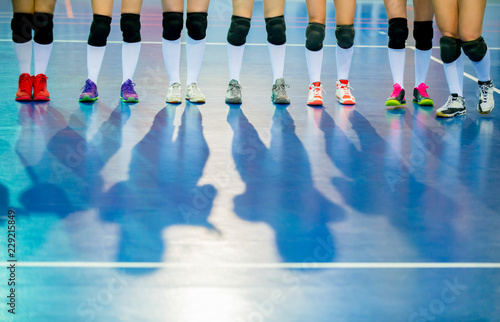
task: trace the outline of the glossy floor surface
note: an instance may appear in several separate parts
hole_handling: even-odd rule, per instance
[[[220,322],[299,321],[500,321],[500,110],[484,117],[475,110],[477,86],[472,65],[466,60],[465,92],[468,115],[446,120],[435,119],[435,109],[446,101],[448,93],[438,48],[434,47],[428,78],[429,91],[437,106],[426,109],[410,103],[403,109],[387,110],[384,104],[393,87],[387,54],[386,15],[381,1],[359,1],[357,8],[355,49],[350,79],[358,104],[352,107],[338,105],[334,89],[336,76],[333,2],[329,3],[323,79],[325,90],[325,108],[306,107],[308,79],[303,45],[307,16],[304,1],[288,1],[286,10],[288,43],[285,75],[292,104],[286,107],[274,106],[269,99],[272,82],[261,2],[257,1],[241,76],[244,103],[239,107],[223,104],[228,78],[225,38],[232,9],[228,0],[212,0],[206,52],[199,83],[207,98],[207,104],[168,105],[164,103],[168,81],[161,53],[161,18],[159,1],[144,1],[142,54],[134,80],[141,102],[130,106],[118,102],[121,81],[119,3],[116,7],[110,39],[99,82],[100,100],[94,104],[78,104],[77,99],[86,77],[86,41],[91,20],[90,0],[59,1],[56,7],[54,52],[48,70],[51,102],[19,104],[14,101],[18,72],[10,37],[10,2],[3,1],[0,16],[1,101],[0,106],[0,259],[7,268],[7,210],[16,210],[16,317],[7,312],[9,270],[0,269],[0,321],[215,321]],[[490,47],[493,79],[500,83],[500,2],[488,1],[483,35]],[[410,93],[414,86],[413,40],[408,39],[405,84]],[[186,63],[183,55],[181,73],[185,82]],[[434,45],[438,46],[440,33],[436,30]],[[494,95],[500,105],[499,90]]]

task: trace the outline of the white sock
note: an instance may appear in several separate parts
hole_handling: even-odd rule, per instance
[[[53,43],[47,45],[39,44],[35,42],[33,42],[34,53],[35,71],[35,75],[42,74],[46,74],[48,63],[50,59],[52,48]]]
[[[336,48],[337,73],[337,79],[340,80],[348,80],[352,59],[353,54],[354,46],[351,47],[347,49],[345,49],[337,45]]]
[[[403,81],[404,83],[404,78],[405,56],[405,49],[396,49],[388,48],[389,60],[394,84],[400,84],[402,88],[404,88]]]
[[[415,60],[415,87],[418,87],[421,83],[425,83],[426,78],[430,62],[432,51],[432,49],[427,50],[423,50],[415,49],[414,62]]]
[[[450,93],[455,93],[459,95],[459,96],[463,96],[463,60],[462,55],[453,62],[448,64],[444,63],[443,65],[449,88]]]
[[[318,51],[312,51],[306,48],[305,50],[306,52],[306,59],[309,75],[310,84],[321,81],[321,76],[323,57],[323,49],[322,49]]]
[[[14,46],[17,59],[19,68],[20,74],[27,73],[27,74],[31,74],[31,69],[32,51],[33,43],[31,40],[25,43],[14,43]]]
[[[88,79],[97,84],[98,77],[100,72],[105,52],[107,46],[101,46],[99,47],[95,46],[87,45],[87,59]]]
[[[490,59],[490,53],[489,48],[488,48],[486,53],[482,60],[478,62],[472,62],[477,74],[477,79],[478,77],[479,81],[485,82],[490,80],[491,79],[490,70],[490,64],[491,66]]]
[[[268,48],[271,61],[272,70],[273,72],[273,79],[274,77],[273,84],[278,78],[283,78],[284,72],[285,56],[286,48],[286,44],[280,45],[274,45],[268,42]]]
[[[181,47],[181,38],[172,41],[162,38],[162,46],[164,62],[166,67],[169,79],[169,85],[172,85],[174,83],[180,83],[180,69]]]
[[[235,46],[228,43],[227,46],[228,57],[229,67],[229,79],[231,80],[233,79],[239,82],[239,80],[242,64],[243,56],[245,48],[245,44],[244,44],[240,46]]]
[[[203,60],[206,42],[206,38],[201,40],[195,40],[188,36],[187,37],[187,45],[186,49],[187,55],[187,70],[188,68],[187,77],[187,85],[190,85],[192,83],[197,83]]]
[[[122,84],[129,79],[132,80],[136,69],[139,58],[141,47],[141,42],[130,43],[124,42],[122,44],[122,67],[123,77]]]

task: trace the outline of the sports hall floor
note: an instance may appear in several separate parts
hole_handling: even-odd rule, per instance
[[[324,109],[305,106],[308,82],[303,43],[307,17],[304,1],[287,1],[288,42],[285,77],[292,102],[288,107],[274,106],[269,99],[272,80],[261,2],[257,0],[242,71],[244,103],[240,107],[223,104],[228,78],[225,38],[231,13],[230,0],[212,0],[206,52],[199,83],[207,98],[207,104],[168,105],[164,103],[168,82],[161,52],[161,11],[159,1],[144,0],[143,45],[135,81],[141,102],[133,106],[119,103],[121,78],[119,4],[115,6],[112,31],[99,82],[100,100],[94,104],[79,104],[77,99],[86,77],[86,41],[91,20],[90,0],[58,0],[55,18],[55,43],[48,71],[51,100],[48,104],[20,104],[14,101],[18,72],[10,37],[11,3],[3,0],[0,15],[1,96],[0,109],[0,261],[0,321],[167,321],[208,322],[308,321],[500,321],[500,108],[483,117],[475,110],[477,86],[472,65],[466,60],[465,94],[468,107],[467,116],[442,120],[435,118],[435,109],[445,103],[448,93],[438,48],[440,33],[436,30],[428,83],[437,107],[424,109],[410,103],[403,109],[387,110],[383,103],[393,88],[387,55],[386,15],[381,1],[358,1],[354,58],[350,78],[358,104],[351,108],[336,103],[334,86],[336,76],[333,2],[329,3],[323,79],[326,92]],[[500,1],[488,1],[483,34],[491,50],[492,76],[500,86]],[[7,209],[16,210],[16,315],[8,314],[7,223]],[[405,84],[410,98],[414,80],[412,39],[408,41]],[[186,75],[184,56],[180,73]],[[498,88],[494,97],[500,105]]]

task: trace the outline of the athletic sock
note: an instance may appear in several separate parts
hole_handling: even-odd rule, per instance
[[[132,80],[136,69],[139,58],[141,47],[141,42],[127,43],[129,42],[122,42],[122,67],[123,77],[122,84],[129,79]]]
[[[414,57],[415,63],[415,87],[418,87],[421,83],[425,83],[426,78],[430,62],[432,51],[432,49],[427,50],[423,50],[415,49],[415,53]]]
[[[228,57],[229,69],[229,79],[231,80],[233,79],[239,82],[240,75],[241,71],[243,56],[245,48],[245,44],[244,44],[240,46],[235,46],[228,43],[227,46]]]
[[[174,83],[180,83],[180,69],[181,47],[181,38],[172,41],[162,38],[162,46],[164,62],[166,67],[169,79],[169,85],[172,85]]]
[[[463,60],[462,55],[453,62],[448,64],[445,63],[443,64],[445,73],[449,88],[450,93],[455,93],[459,95],[459,96],[463,96]]]
[[[312,51],[306,48],[305,50],[306,52],[306,60],[308,69],[310,84],[321,81],[321,76],[323,57],[323,49],[322,49],[318,51]]]
[[[52,48],[53,43],[47,44],[48,45],[39,44],[35,41],[33,45],[34,51],[35,73],[35,75],[42,74],[46,74],[47,67],[50,59]]]
[[[490,53],[489,48],[488,48],[486,53],[482,60],[475,62],[472,61],[472,65],[474,66],[479,81],[485,82],[490,81],[491,77],[490,72],[491,66],[490,57]]]
[[[400,84],[402,88],[404,88],[403,81],[404,83],[404,78],[405,56],[405,49],[396,49],[388,48],[388,52],[390,65],[391,70],[394,84]]]
[[[27,74],[31,74],[31,65],[33,46],[33,41],[29,41],[24,43],[14,43],[14,46],[19,68],[20,74],[27,73]]]
[[[187,45],[186,49],[187,53],[187,85],[198,82],[198,78],[201,68],[203,60],[206,42],[206,38],[199,40],[195,40],[188,36],[187,37]]]
[[[97,84],[98,77],[100,72],[105,52],[107,46],[98,46],[100,47],[95,46],[87,45],[87,59],[88,79]]]
[[[347,49],[345,49],[337,45],[336,50],[337,72],[337,79],[340,80],[348,80],[349,78],[349,73],[352,61],[354,46],[351,47]]]
[[[273,84],[278,78],[283,78],[284,72],[285,57],[286,49],[286,44],[280,45],[274,45],[268,42],[268,48],[271,61],[271,63],[273,74],[273,79],[274,77]]]

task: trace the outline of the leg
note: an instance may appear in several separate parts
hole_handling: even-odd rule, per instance
[[[415,16],[413,35],[416,49],[414,54],[415,68],[415,87],[413,91],[414,101],[420,105],[433,105],[433,102],[428,95],[426,90],[428,87],[425,83],[426,78],[431,58],[432,50],[433,28],[433,9],[431,0],[413,0]]]
[[[12,0],[13,10],[13,18],[11,22],[12,35],[12,39],[14,43],[14,47],[20,74],[18,84],[18,90],[16,94],[16,100],[21,101],[30,101],[32,98],[32,89],[31,70],[32,48],[33,46],[32,37],[34,5],[34,0],[26,0],[18,1]]]

